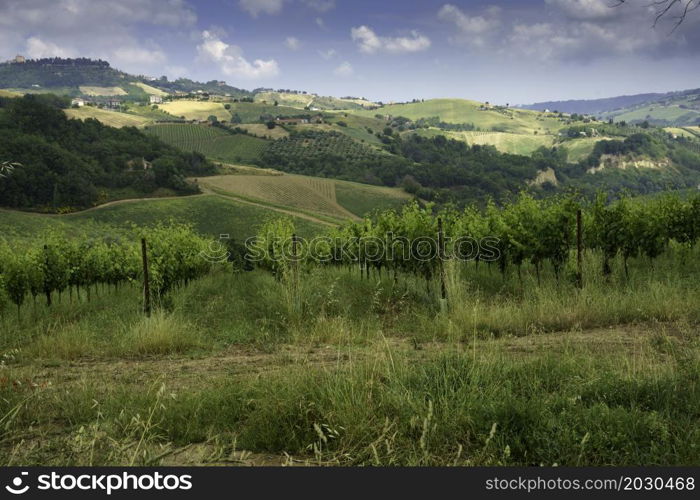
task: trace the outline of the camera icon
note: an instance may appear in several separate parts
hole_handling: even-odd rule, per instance
[[[23,481],[23,476],[28,476],[28,472],[21,472],[21,475],[16,477],[12,480],[12,485],[5,486],[6,490],[11,494],[20,495],[26,493],[29,489],[29,484],[22,487]]]

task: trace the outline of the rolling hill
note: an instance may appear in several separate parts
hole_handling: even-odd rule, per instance
[[[358,183],[291,174],[275,175],[247,175],[227,175],[199,178],[198,183],[206,190],[275,207],[296,210],[303,214],[327,217],[337,221],[352,219],[366,215],[377,209],[397,208],[414,198],[400,189],[366,185]]]
[[[522,106],[523,109],[537,110],[549,109],[567,113],[574,113],[594,115],[607,119],[637,123],[645,121],[658,125],[674,126],[695,125],[700,123],[700,89],[689,90],[665,93],[652,93],[588,100],[551,101]]]
[[[527,110],[492,106],[474,101],[459,99],[434,99],[413,103],[387,105],[375,110],[357,111],[353,113],[361,116],[372,117],[379,115],[397,117],[404,117],[414,120],[433,117],[439,117],[441,121],[452,124],[471,124],[481,131],[494,131],[530,134],[555,132],[563,126],[561,119],[551,114],[545,114]]]

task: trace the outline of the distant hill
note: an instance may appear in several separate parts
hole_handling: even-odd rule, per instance
[[[591,115],[628,107],[657,100],[670,94],[654,93],[648,93],[644,94],[629,95],[606,98],[587,100],[546,101],[527,105],[520,106],[520,108],[540,111],[547,110],[555,111],[566,113],[574,113]]]
[[[554,110],[565,113],[573,113],[595,115],[605,119],[612,118],[617,121],[625,121],[635,123],[648,122],[656,125],[667,126],[692,126],[700,123],[700,88],[682,91],[663,93],[653,93],[588,100],[550,101],[521,106],[525,109],[536,110]]]
[[[215,80],[204,83],[182,78],[170,82],[166,76],[156,79],[138,75],[132,75],[111,67],[107,61],[84,58],[58,58],[26,59],[20,58],[0,64],[0,89],[10,89],[31,92],[50,92],[74,97],[81,96],[111,96],[116,95],[125,100],[142,100],[151,94],[160,96],[165,92],[200,92],[228,95],[235,97],[253,97],[252,92],[227,85],[225,82]]]

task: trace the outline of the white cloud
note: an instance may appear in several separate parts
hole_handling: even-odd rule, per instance
[[[217,35],[206,30],[202,34],[202,43],[196,47],[201,59],[216,62],[220,69],[225,75],[244,79],[255,80],[269,79],[278,76],[280,72],[278,64],[274,59],[268,60],[257,59],[252,62],[248,61],[244,56],[240,47],[223,42]]]
[[[326,28],[324,20],[320,17],[316,17],[315,19],[315,23],[316,23],[318,27],[325,30]]]
[[[534,24],[515,24],[508,40],[509,46],[517,53],[543,60],[552,60],[568,58],[587,59],[617,55],[629,55],[655,46],[658,42],[652,33],[642,36],[638,36],[617,26],[608,27],[585,21],[566,24],[538,23]]]
[[[596,20],[613,18],[623,11],[614,7],[615,3],[604,0],[545,0],[546,4],[551,5],[558,8],[566,14],[570,19],[585,20]]]
[[[240,0],[239,5],[242,9],[250,14],[253,18],[257,18],[261,14],[267,14],[271,15],[278,14],[283,9],[284,0]]]
[[[28,57],[33,58],[58,57],[70,57],[74,54],[69,50],[60,47],[53,43],[45,41],[37,37],[31,37],[27,39],[26,46],[26,53]]]
[[[188,76],[189,72],[187,67],[176,65],[171,66],[165,66],[165,74],[171,79],[176,79]]]
[[[164,63],[167,59],[166,55],[159,49],[151,50],[138,47],[123,47],[115,50],[112,54],[112,58],[116,64],[141,65],[145,66]]]
[[[333,70],[334,75],[344,77],[348,77],[354,75],[354,67],[348,62],[346,61]]]
[[[352,38],[358,46],[361,52],[369,54],[373,54],[379,52],[384,52],[394,54],[416,52],[425,50],[429,48],[431,44],[430,39],[416,31],[412,31],[410,37],[380,37],[369,27],[364,25],[357,28],[352,28],[351,33]]]
[[[165,28],[172,37],[196,24],[197,16],[191,6],[183,0],[69,0],[0,0],[0,59],[20,53],[30,57],[40,57],[50,55],[102,58],[114,62],[120,69],[131,72],[163,72],[164,66],[152,67],[152,63],[161,64],[166,60],[165,52],[159,48],[156,42],[141,40],[139,34],[147,30],[151,39]]]
[[[286,38],[285,42],[285,46],[289,49],[295,51],[301,48],[301,43],[299,39],[291,36]]]
[[[328,60],[329,60],[337,56],[337,51],[334,49],[329,49],[324,51],[319,49],[318,53],[323,59]]]
[[[313,9],[319,12],[326,12],[335,8],[336,4],[335,0],[301,0],[303,4],[304,4],[308,7]]]
[[[492,7],[486,10],[485,15],[470,16],[456,6],[451,4],[445,4],[439,10],[437,15],[439,20],[444,22],[453,24],[457,29],[457,35],[451,38],[451,42],[462,45],[469,45],[480,48],[486,46],[496,34],[501,25],[500,17],[502,10],[498,7]]]

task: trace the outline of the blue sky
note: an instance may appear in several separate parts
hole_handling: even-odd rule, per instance
[[[515,104],[554,99],[589,98],[700,87],[700,8],[678,29],[672,32],[672,23],[665,22],[652,29],[654,13],[649,0],[628,0],[623,7],[611,8],[617,0],[531,0],[507,1],[425,0],[419,1],[365,0],[0,0],[0,58],[7,59],[18,53],[32,57],[57,56],[101,57],[124,71],[153,75],[184,76],[199,80],[221,79],[241,88],[269,87],[299,89],[330,95],[351,95],[386,101],[438,97],[459,97]]]

